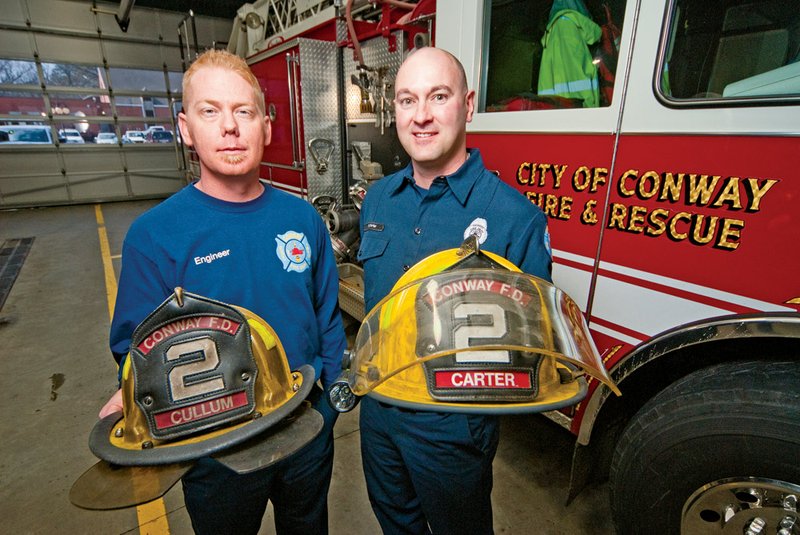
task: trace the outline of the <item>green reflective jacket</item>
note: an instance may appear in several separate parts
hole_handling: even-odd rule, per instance
[[[599,97],[597,69],[588,46],[597,42],[601,35],[601,28],[589,18],[575,10],[568,9],[557,12],[549,21],[546,32],[542,39],[543,51],[538,82],[538,95],[556,95],[569,98],[582,98],[584,107],[599,107]]]

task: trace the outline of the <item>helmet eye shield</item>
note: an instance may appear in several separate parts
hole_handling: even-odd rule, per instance
[[[345,377],[356,395],[371,395],[389,403],[423,409],[471,412],[537,412],[575,404],[587,393],[584,372],[618,391],[606,372],[579,308],[569,296],[548,282],[524,273],[502,269],[469,268],[443,271],[402,285],[385,298],[367,315],[357,336],[349,369]]]

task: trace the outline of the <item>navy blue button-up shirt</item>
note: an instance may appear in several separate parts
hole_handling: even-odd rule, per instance
[[[358,256],[364,267],[365,303],[367,312],[390,292],[397,280],[413,265],[430,255],[443,250],[457,248],[470,233],[477,232],[482,242],[480,249],[495,253],[509,260],[525,272],[551,281],[551,257],[546,217],[538,207],[486,169],[478,149],[470,149],[466,162],[453,175],[437,177],[426,191],[414,183],[412,165],[373,184],[368,191],[361,208],[361,243]]]

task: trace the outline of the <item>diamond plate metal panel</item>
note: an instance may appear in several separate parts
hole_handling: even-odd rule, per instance
[[[343,18],[338,18],[336,22],[336,40],[340,43],[348,39],[348,30],[346,22]]]
[[[337,45],[333,42],[304,39],[300,38],[299,43],[301,91],[302,97],[301,109],[303,130],[303,151],[305,158],[309,199],[319,195],[330,195],[342,203],[342,185],[343,179],[341,165],[342,150],[338,122],[338,92],[336,60]],[[326,171],[322,173],[317,171],[317,166],[309,150],[309,142],[316,138],[327,139],[334,145]]]
[[[385,67],[387,71],[387,79],[391,84],[389,98],[393,99],[394,92],[393,83],[400,66],[405,57],[407,45],[402,31],[397,31],[392,34],[395,40],[395,50],[391,52],[389,38],[377,37],[361,43],[363,59],[367,67],[376,68]],[[360,97],[360,91],[358,87],[351,83],[351,75],[357,75],[357,63],[353,58],[352,49],[346,49],[344,55],[345,84],[346,92],[346,117],[348,122],[360,121],[358,122],[376,121],[376,114],[362,114],[359,109]],[[385,125],[386,129],[392,125]]]
[[[336,63],[337,43],[299,38],[298,43],[299,47],[301,91],[302,97],[301,109],[303,130],[303,149],[307,179],[309,199],[319,195],[330,195],[344,205],[350,201],[342,198],[343,171],[341,167],[342,147],[339,137],[338,114],[339,95],[338,91]],[[362,43],[362,52],[367,66],[375,68],[386,67],[388,81],[392,83],[403,60],[406,46],[403,33],[399,31],[394,33],[395,50],[390,50],[389,39],[378,37]],[[347,122],[376,122],[376,114],[361,114],[359,110],[360,92],[350,81],[351,75],[357,74],[357,64],[353,59],[351,49],[345,49],[344,54],[346,118]],[[333,147],[326,172],[317,172],[317,165],[309,150],[309,141],[321,138],[332,141]],[[384,125],[384,129],[389,130],[393,125]]]

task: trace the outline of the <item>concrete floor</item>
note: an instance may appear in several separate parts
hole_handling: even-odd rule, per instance
[[[107,347],[109,311],[95,205],[0,212],[0,245],[5,239],[35,237],[32,248],[0,313],[0,453],[0,531],[13,534],[44,533],[120,534],[125,533],[192,533],[178,484],[163,500],[165,513],[148,522],[138,518],[136,509],[101,512],[82,510],[71,505],[67,496],[72,483],[96,461],[86,444],[98,410],[116,388],[116,369]],[[612,533],[605,486],[587,489],[569,506],[565,506],[573,439],[567,431],[539,415],[503,417],[500,449],[495,462],[494,525],[496,533],[563,535]],[[363,535],[380,533],[367,499],[360,461],[357,411],[340,418],[335,429],[335,466],[329,501],[331,534]],[[118,276],[121,242],[131,221],[156,201],[103,204],[101,208],[115,272]],[[269,511],[259,533],[274,534]]]

